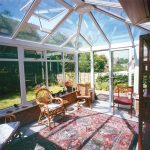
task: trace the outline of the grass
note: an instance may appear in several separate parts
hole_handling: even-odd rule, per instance
[[[52,86],[54,87],[49,87],[49,91],[50,90],[52,94],[55,94],[59,92],[63,92],[64,88],[62,87],[56,86]]]
[[[15,104],[20,104],[21,103],[21,99],[19,94],[12,94],[10,95],[0,96],[0,109],[2,109],[13,106]]]
[[[21,104],[21,98],[19,94],[17,92],[16,94],[12,94],[8,95],[0,96],[0,109],[4,109],[12,106],[15,104]],[[35,99],[35,93],[34,89],[29,89],[31,90],[27,90],[26,97],[27,101],[31,101]],[[54,94],[59,93],[57,92],[61,92],[63,91],[63,87],[55,86],[51,87],[48,89]]]

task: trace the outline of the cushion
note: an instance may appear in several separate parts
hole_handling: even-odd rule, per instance
[[[52,104],[48,104],[48,109],[50,110],[54,110],[63,106],[61,104],[51,103]]]
[[[117,103],[127,105],[131,105],[132,104],[132,100],[127,98],[128,97],[118,97],[114,99],[114,102]]]

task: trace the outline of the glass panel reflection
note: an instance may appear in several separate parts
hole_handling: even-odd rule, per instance
[[[106,41],[104,39],[97,28],[96,27],[94,23],[88,15],[84,14],[83,17],[81,27],[81,33],[87,40],[90,44],[95,46],[102,45],[107,45]]]
[[[31,24],[33,24],[44,30],[47,30],[48,32],[53,29],[62,18],[66,15],[68,11],[63,11],[63,12],[54,17],[50,19],[43,18],[42,16],[38,16],[34,14],[35,15],[32,15],[28,22]]]
[[[62,5],[58,3],[54,0],[42,0],[38,7],[37,8],[34,13],[38,15],[40,15],[49,19],[55,16],[65,10],[67,9]]]
[[[95,17],[97,20],[97,21],[108,38],[110,42],[114,44],[115,43],[121,43],[128,42],[132,43],[131,42],[129,35],[128,30],[125,24],[124,23],[113,18],[108,16],[95,11],[93,11],[93,13]]]
[[[34,26],[30,24],[27,24],[23,27],[22,28],[18,34],[17,37],[18,38],[26,40],[34,41],[39,42],[48,34],[46,33],[41,31],[35,28],[34,27]]]
[[[4,0],[0,0],[0,35],[7,36],[11,36],[17,26],[21,21],[25,15],[27,10],[28,10],[27,7],[24,11],[24,6],[28,4],[28,9],[29,7],[32,3],[32,0],[29,4],[29,0],[8,0],[10,1]]]
[[[68,38],[77,32],[78,22],[79,18],[79,14],[75,13],[73,13],[63,24],[53,35],[53,36],[49,38],[47,42],[48,44],[59,45],[63,44]]]
[[[85,43],[85,41],[80,35],[79,38],[77,45],[78,48],[89,48],[90,47],[87,43],[86,41]]]
[[[76,48],[76,37],[75,37],[67,43],[64,47]]]
[[[98,6],[98,8],[103,9],[110,12],[111,13],[121,17],[124,19],[129,21],[130,20],[127,15],[125,11],[121,8],[117,8],[106,6]]]

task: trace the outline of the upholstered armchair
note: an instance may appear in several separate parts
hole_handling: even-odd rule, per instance
[[[133,98],[133,86],[117,86],[116,90],[117,94],[118,95],[114,98],[113,103],[113,107],[116,105],[114,104],[118,104],[118,108],[119,110],[119,105],[129,105],[130,106],[131,118],[132,116],[132,112]],[[114,109],[113,110],[114,112]]]

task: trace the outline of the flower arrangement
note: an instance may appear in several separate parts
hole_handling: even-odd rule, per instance
[[[72,92],[73,84],[72,82],[68,81],[65,82],[65,87],[67,88],[67,92]]]
[[[66,81],[65,84],[66,87],[72,87],[73,85],[73,83],[69,81]]]

